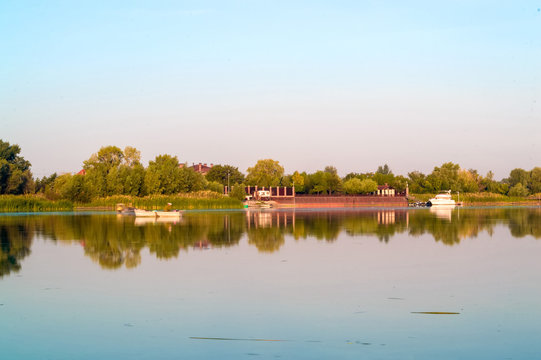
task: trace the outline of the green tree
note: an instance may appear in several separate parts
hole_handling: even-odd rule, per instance
[[[228,180],[229,178],[229,186],[243,183],[245,179],[244,175],[237,168],[230,165],[214,165],[209,171],[206,176],[207,181],[212,182],[212,181],[220,183],[225,186],[228,186]]]
[[[166,154],[156,156],[155,161],[150,161],[145,176],[144,182],[149,194],[174,194],[182,191],[182,183],[186,181],[186,176],[179,167],[179,162],[177,157]]]
[[[428,186],[427,187],[427,182],[426,175],[418,171],[415,171],[408,173],[409,182],[409,186],[410,192],[415,193],[425,193]]]
[[[343,189],[345,193],[350,194],[358,194],[362,193],[363,187],[362,182],[360,179],[356,178],[352,178],[343,182]]]
[[[22,151],[18,145],[10,145],[9,142],[5,142],[0,139],[0,194],[19,194],[30,193],[34,191],[34,181],[30,170],[31,164],[18,154]]]
[[[340,177],[338,175],[337,169],[333,166],[326,166],[324,170],[326,180],[327,188],[328,193],[331,194],[338,191],[341,191],[342,187],[342,181]]]
[[[77,175],[79,174],[71,176],[71,174],[67,180],[67,181],[62,190],[62,197],[70,200],[74,202],[81,202],[83,203],[91,201],[92,197],[92,192],[87,179],[84,175]]]
[[[233,186],[230,194],[228,195],[232,198],[233,198],[237,199],[241,201],[245,200],[246,195],[245,190],[245,186],[242,184],[238,184]]]
[[[523,185],[523,187],[527,187],[530,179],[530,173],[527,171],[523,169],[519,168],[514,168],[510,173],[509,178],[503,180],[511,186],[509,187],[513,187],[519,183]]]
[[[433,192],[437,192],[443,190],[461,191],[460,185],[458,180],[460,167],[458,164],[453,164],[452,162],[448,162],[439,167],[435,167],[432,173],[427,176],[427,186],[429,191]]]
[[[322,193],[327,192],[329,188],[327,182],[327,176],[325,172],[321,170],[309,175],[309,182],[311,186],[310,193],[315,193],[319,194]]]
[[[366,194],[374,192],[378,190],[378,185],[374,180],[370,179],[366,179],[361,181],[361,192]]]
[[[388,165],[386,164],[383,166],[378,166],[377,171],[376,169],[376,174],[389,175],[393,174],[392,173],[392,172]]]
[[[84,168],[86,172],[87,181],[91,184],[92,188],[91,192],[93,196],[108,196],[116,194],[119,189],[118,169],[122,163],[124,155],[121,149],[115,146],[107,146],[100,148],[99,152],[92,155],[88,160],[84,161]]]
[[[518,197],[524,197],[528,195],[528,190],[521,182],[518,183],[512,187],[510,189],[508,193],[509,196]]]
[[[532,194],[541,193],[541,167],[535,167],[535,168],[531,170],[530,174],[528,187],[530,191]]]
[[[257,186],[262,186],[266,187],[275,186],[279,186],[281,179],[284,174],[284,168],[278,163],[280,162],[270,159],[265,159],[263,160],[259,160],[254,167],[248,168],[247,173],[246,181],[248,185]]]
[[[218,182],[214,181],[210,181],[207,185],[207,189],[211,191],[218,192],[216,193],[223,194],[224,192],[224,185]]]
[[[295,186],[295,192],[303,192],[304,190],[304,185],[305,177],[301,175],[298,171],[295,171],[292,175],[291,177],[292,185]]]

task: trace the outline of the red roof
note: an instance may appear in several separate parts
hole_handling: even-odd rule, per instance
[[[213,165],[211,163],[209,167],[207,164],[199,163],[200,164],[195,164],[190,167],[195,171],[204,175],[205,175],[209,172]]]

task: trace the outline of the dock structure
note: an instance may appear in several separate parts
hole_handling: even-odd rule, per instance
[[[283,186],[275,187],[267,187],[249,186],[245,187],[245,192],[248,197],[253,200],[269,203],[274,207],[318,208],[343,207],[408,207],[407,192],[398,192],[391,187],[385,184],[372,194],[361,194],[357,195],[335,194],[326,195],[320,194],[295,194],[295,187],[287,187]]]
[[[259,199],[263,197],[267,198],[267,200],[273,200],[285,198],[295,198],[295,187],[284,187],[286,186],[269,187],[247,186],[245,189],[245,193],[255,199]]]

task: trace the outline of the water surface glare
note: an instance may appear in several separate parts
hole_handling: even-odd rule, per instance
[[[181,221],[144,220],[110,214],[0,215],[0,322],[2,359],[278,359],[535,359],[541,352],[541,207],[519,208],[492,208],[377,210],[277,210],[186,213]]]

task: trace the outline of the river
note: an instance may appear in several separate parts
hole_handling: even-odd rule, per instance
[[[186,212],[180,221],[144,220],[108,213],[0,214],[0,346],[2,359],[428,359],[534,359],[541,353],[541,207],[497,207],[493,208],[421,209],[343,209]]]

